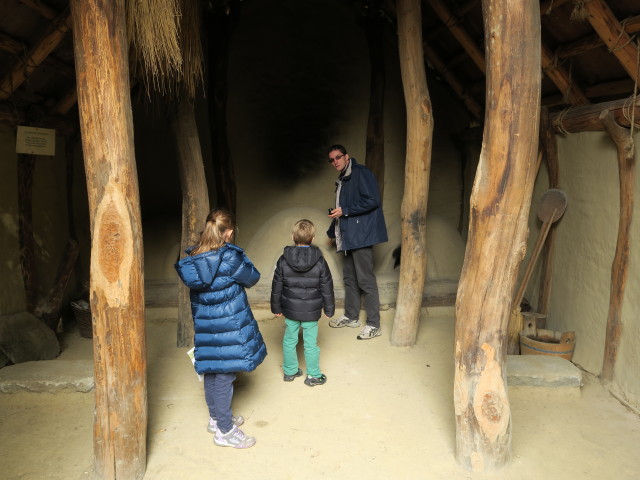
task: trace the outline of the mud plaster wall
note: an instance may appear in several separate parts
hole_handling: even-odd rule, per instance
[[[619,216],[619,183],[616,148],[606,133],[587,132],[558,138],[560,186],[568,196],[567,210],[558,224],[554,257],[552,287],[547,324],[548,328],[560,331],[576,330],[576,346],[573,362],[597,376],[601,372],[611,284],[611,268],[616,246]],[[631,232],[628,275],[622,314],[622,330],[612,391],[636,409],[640,410],[640,305],[640,258],[638,244],[640,240],[640,209],[637,204],[640,193],[640,179],[636,173],[635,207]],[[533,199],[530,225],[529,252],[537,238],[541,223],[536,217],[536,204],[548,187],[548,177],[544,166],[538,177]],[[538,276],[529,285],[527,296],[535,307],[538,296]],[[640,140],[640,134],[635,134],[637,162],[637,145]]]
[[[231,43],[229,71],[229,123],[230,145],[237,176],[240,229],[238,240],[264,275],[257,290],[269,288],[273,268],[283,246],[291,243],[291,225],[300,218],[308,217],[317,225],[317,245],[324,247],[329,223],[325,211],[335,203],[334,186],[337,173],[327,162],[327,146],[337,142],[345,145],[352,156],[364,163],[369,94],[370,68],[366,38],[352,11],[338,2],[282,2],[265,1],[247,3]],[[465,247],[457,230],[462,198],[460,155],[451,141],[452,132],[463,130],[469,119],[438,81],[430,78],[436,128],[429,198],[429,238],[431,254],[428,270],[432,279],[458,279]],[[392,250],[400,244],[400,206],[403,192],[405,143],[405,107],[395,40],[389,36],[385,40],[386,74],[385,111],[385,169],[384,211],[391,241],[375,248],[377,271],[380,283],[397,281],[398,270],[393,269]],[[335,253],[324,249],[339,285],[341,281],[341,263]]]
[[[35,265],[39,298],[45,297],[52,286],[64,251],[67,238],[66,176],[65,145],[63,137],[56,136],[56,156],[36,156],[33,177],[32,221],[33,227]],[[2,224],[0,231],[0,314],[20,312],[25,310],[26,300],[20,261],[18,203],[18,156],[15,151],[16,129],[0,125],[0,195],[0,220]]]

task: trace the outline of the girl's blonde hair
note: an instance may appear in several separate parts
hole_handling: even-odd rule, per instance
[[[201,237],[191,253],[191,255],[195,255],[213,250],[217,250],[225,244],[225,233],[230,230],[235,233],[235,219],[232,213],[227,210],[221,209],[217,209],[210,212],[206,220],[205,228],[201,233]]]

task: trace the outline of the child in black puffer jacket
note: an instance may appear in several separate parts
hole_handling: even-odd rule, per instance
[[[327,318],[333,317],[335,307],[332,276],[327,263],[318,247],[311,245],[315,234],[315,227],[311,221],[304,219],[294,225],[292,237],[295,245],[285,247],[284,252],[277,262],[272,284],[271,301],[271,311],[277,316],[285,316],[286,327],[283,339],[283,361],[284,381],[290,382],[303,374],[298,367],[296,349],[300,327],[303,331],[304,353],[307,370],[307,377],[304,383],[310,386],[325,384],[327,377],[320,372],[319,357],[320,350],[317,344],[318,323],[323,309]]]

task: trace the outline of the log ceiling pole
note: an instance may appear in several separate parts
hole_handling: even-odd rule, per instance
[[[87,186],[91,233],[90,299],[93,322],[95,401],[94,428],[93,436],[95,477],[102,479],[142,479],[146,468],[147,393],[144,316],[143,241],[133,135],[133,122],[130,95],[128,48],[124,0],[72,0],[73,39],[77,77],[78,103]]]
[[[401,262],[400,269],[396,311],[391,336],[391,344],[395,346],[410,346],[415,345],[426,277],[427,262],[426,223],[433,131],[433,113],[426,78],[422,41],[421,0],[397,0],[397,11],[399,56],[406,111],[406,154],[404,190],[401,208],[401,250],[407,253],[406,260]]]
[[[574,0],[546,0],[540,3],[540,11],[541,15],[547,15],[551,13],[553,9],[557,8],[566,3],[573,1]]]
[[[176,111],[171,119],[171,126],[178,148],[178,160],[179,172],[182,195],[182,217],[181,258],[185,249],[196,244],[199,238],[199,233],[203,228],[209,212],[210,203],[203,160],[193,104],[185,93],[181,99]],[[187,347],[193,344],[194,329],[189,292],[188,288],[181,282],[178,293],[178,312],[177,347]]]
[[[54,20],[58,15],[56,11],[38,0],[19,0],[19,2],[30,8],[38,13],[43,17],[50,20]]]
[[[9,73],[0,80],[0,100],[6,100],[46,58],[59,44],[65,36],[70,30],[70,13],[64,12],[56,18],[46,34],[29,50],[24,60],[19,59]]]
[[[453,73],[449,71],[444,63],[433,49],[427,45],[424,46],[425,57],[434,67],[451,87],[456,94],[458,96],[475,118],[481,119],[483,110],[481,105],[472,97]]]
[[[617,58],[620,63],[634,81],[638,82],[637,43],[633,42],[613,13],[605,2],[601,0],[592,0],[583,3],[584,8],[589,12],[588,20],[610,50]]]
[[[554,132],[552,127],[548,109],[544,107],[541,109],[540,130],[540,143],[544,160],[546,164],[549,181],[549,188],[559,188],[559,166],[557,144],[557,137]],[[544,314],[548,314],[548,307],[550,298],[553,268],[553,254],[555,243],[556,232],[558,223],[554,222],[551,226],[541,254],[541,262],[540,285],[538,296],[537,312]]]
[[[487,70],[487,98],[482,147],[470,201],[471,208],[467,247],[456,299],[454,405],[456,424],[456,459],[462,466],[475,471],[489,471],[506,464],[510,458],[511,430],[511,412],[507,393],[505,340],[518,268],[524,255],[531,198],[537,166],[541,79],[540,70],[540,14],[538,1],[483,0]]]
[[[605,43],[599,35],[595,34],[578,40],[577,41],[559,46],[555,51],[556,57],[561,60],[579,55],[586,52],[605,45]],[[640,16],[635,16],[627,19],[619,25],[623,28],[627,35],[631,35],[636,32],[640,31]]]
[[[551,120],[554,132],[559,134],[572,133],[576,133],[586,131],[600,131],[604,130],[604,126],[599,117],[603,110],[609,110],[618,124],[625,127],[631,127],[631,118],[635,118],[635,128],[640,128],[640,96],[633,99],[633,97],[625,99],[591,105],[584,105],[567,109],[551,115]]]
[[[426,0],[436,14],[449,30],[482,73],[485,74],[485,62],[483,52],[477,46],[475,42],[460,24],[456,17],[448,8],[442,0]]]
[[[622,312],[628,275],[631,227],[634,207],[635,173],[635,158],[634,143],[629,130],[617,124],[611,112],[604,111],[601,118],[605,128],[616,146],[619,171],[620,193],[620,212],[616,248],[611,270],[610,300],[606,328],[605,345],[601,375],[601,381],[606,384],[610,384],[613,380],[622,328]]]
[[[589,102],[586,96],[578,86],[572,82],[571,77],[565,68],[557,64],[557,59],[554,58],[551,52],[545,45],[541,45],[541,63],[543,72],[558,88],[565,98],[565,102],[571,105],[581,105]]]

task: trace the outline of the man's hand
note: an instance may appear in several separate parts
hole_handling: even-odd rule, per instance
[[[284,315],[282,313],[278,313],[274,315],[277,317],[280,317]]]
[[[337,209],[332,210],[330,214],[329,213],[329,217],[334,218],[338,218],[342,216],[342,208],[340,207],[335,208]]]

